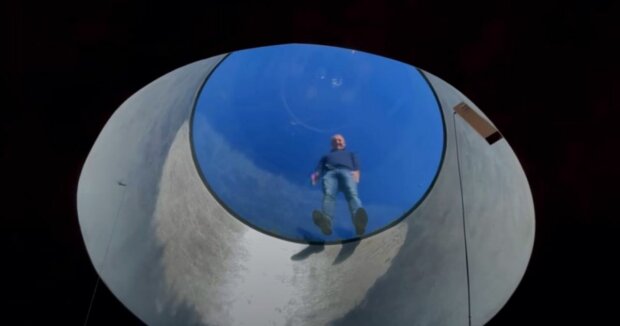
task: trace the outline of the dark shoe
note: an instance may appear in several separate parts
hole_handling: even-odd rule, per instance
[[[368,217],[366,212],[364,208],[360,208],[356,210],[356,211],[353,218],[353,222],[356,230],[356,235],[360,235],[364,234],[366,226],[368,221]]]
[[[314,210],[312,214],[313,220],[316,225],[321,229],[322,233],[326,235],[330,235],[332,232],[331,225],[331,221],[325,214],[320,211],[316,210]]]

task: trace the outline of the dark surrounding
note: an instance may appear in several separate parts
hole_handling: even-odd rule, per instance
[[[0,121],[3,192],[0,234],[4,254],[1,271],[3,304],[0,325],[34,324],[83,325],[86,319],[97,278],[82,241],[76,213],[76,188],[82,165],[101,128],[123,100],[159,76],[191,62],[233,50],[279,43],[298,42],[334,45],[375,53],[409,63],[435,74],[463,92],[490,117],[516,152],[530,181],[537,213],[537,233],[531,263],[519,288],[490,325],[576,324],[602,325],[617,321],[619,278],[617,237],[620,227],[617,210],[619,190],[618,129],[620,102],[620,36],[620,1],[548,1],[532,6],[519,1],[499,1],[477,5],[465,0],[453,5],[439,1],[312,1],[307,4],[289,3],[204,1],[197,5],[172,2],[164,6],[152,2],[115,0],[100,4],[48,1],[40,4],[12,1],[2,3],[3,69],[3,101]],[[141,324],[101,283],[95,295],[88,325]]]

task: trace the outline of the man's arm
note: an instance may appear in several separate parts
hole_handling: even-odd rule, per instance
[[[311,175],[311,183],[313,186],[316,185],[319,175],[319,173],[317,172],[313,172]]]
[[[360,181],[360,170],[354,170],[356,171],[352,171],[353,180],[357,183],[361,182]]]
[[[311,175],[310,177],[311,179],[311,183],[313,186],[316,185],[317,182],[321,172],[324,165],[325,157],[322,157],[314,171]]]

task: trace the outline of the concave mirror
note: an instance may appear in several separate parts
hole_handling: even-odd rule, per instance
[[[209,75],[197,96],[191,122],[191,142],[196,165],[205,184],[221,205],[242,222],[260,231],[279,238],[302,243],[339,243],[357,240],[380,232],[402,221],[424,198],[434,183],[444,156],[445,136],[443,118],[435,95],[422,73],[416,68],[398,61],[355,50],[327,46],[303,44],[287,44],[237,51],[229,54]]]

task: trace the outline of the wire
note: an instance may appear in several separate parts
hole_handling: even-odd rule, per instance
[[[460,155],[459,150],[457,133],[456,126],[456,112],[454,112],[453,117],[453,121],[454,133],[456,148],[457,164],[459,179],[459,183],[461,195],[462,216],[463,224],[464,243],[465,253],[467,284],[468,306],[468,312],[469,326],[471,326],[471,295],[469,270],[468,251],[466,225],[465,212],[463,192],[463,187],[461,171],[460,162]]]

